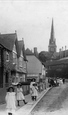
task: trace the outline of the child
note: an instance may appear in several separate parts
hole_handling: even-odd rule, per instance
[[[15,111],[16,107],[16,101],[14,89],[12,86],[8,88],[7,91],[5,99],[6,101],[6,107],[8,111],[8,115],[12,115],[13,111]]]
[[[30,85],[30,92],[32,100],[34,100],[33,91],[33,84],[35,84],[35,79],[32,79]]]
[[[33,102],[35,100],[36,102],[38,95],[38,88],[36,82],[34,85],[33,83],[32,91],[33,91],[32,96]]]
[[[30,88],[31,90],[34,83],[35,85],[35,79],[32,79],[30,84]]]
[[[21,87],[19,83],[17,86],[17,98],[18,106],[20,106],[19,103],[19,101],[23,100],[24,104],[27,104],[26,100],[25,102],[25,97],[24,97],[22,88]]]

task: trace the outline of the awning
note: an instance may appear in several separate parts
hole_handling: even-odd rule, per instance
[[[20,82],[18,83],[12,83],[13,86],[17,86],[19,83],[22,87],[22,85],[30,85],[30,82]]]

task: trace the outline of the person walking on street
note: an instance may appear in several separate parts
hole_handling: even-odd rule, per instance
[[[25,103],[23,104],[27,104],[26,100],[25,102],[25,97],[24,96],[22,87],[21,87],[19,83],[17,86],[17,98],[18,106],[20,106],[19,102],[22,101]]]
[[[38,88],[36,83],[34,83],[32,89],[33,93],[32,91],[32,96],[33,102],[35,100],[36,102],[38,95]]]
[[[14,90],[14,88],[12,86],[8,88],[7,91],[5,98],[7,111],[8,111],[8,115],[12,115],[13,113],[14,111],[15,113],[16,107],[16,98]]]
[[[31,90],[34,83],[35,83],[35,79],[32,79],[30,84],[30,88]]]
[[[31,99],[34,100],[34,96],[32,95],[33,93],[33,84],[35,84],[35,79],[32,79],[30,85],[30,89]]]

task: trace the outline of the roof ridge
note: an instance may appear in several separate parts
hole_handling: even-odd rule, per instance
[[[17,33],[6,33],[4,34],[0,33],[0,35],[12,35]]]

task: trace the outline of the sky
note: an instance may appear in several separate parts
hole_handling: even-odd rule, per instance
[[[68,1],[62,0],[0,0],[0,33],[4,34],[5,33],[14,33],[16,29],[17,32],[18,40],[22,40],[20,39],[24,38],[25,48],[29,48],[29,49],[33,50],[34,47],[37,47],[38,51],[39,52],[44,51],[48,51],[48,47],[49,43],[51,29],[52,19],[53,17],[54,25],[54,31],[56,42],[57,47],[57,51],[59,51],[59,49],[63,47],[63,51],[65,49],[65,45],[66,46],[68,50]]]

